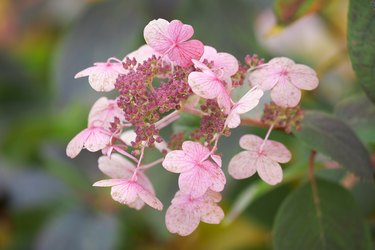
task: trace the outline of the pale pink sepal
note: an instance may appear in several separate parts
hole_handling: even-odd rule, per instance
[[[101,63],[94,63],[94,66],[90,67],[79,72],[75,76],[75,78],[85,77],[88,76],[89,78],[89,83],[94,90],[101,92],[108,92],[114,89],[117,78],[119,74],[125,74],[126,70],[123,67],[122,63],[114,62],[103,62],[105,63],[99,62]]]
[[[192,65],[192,59],[200,59],[203,53],[204,49],[204,45],[200,41],[196,40],[189,40],[192,36],[194,32],[192,26],[184,24],[178,20],[174,20],[170,22],[163,19],[152,20],[145,28],[144,31],[144,37],[147,44],[158,52],[169,57],[169,59],[175,62],[180,66],[184,67]]]
[[[104,149],[110,142],[111,137],[111,133],[101,127],[97,127],[92,125],[82,131],[71,140],[67,146],[66,153],[69,157],[73,158],[77,156],[84,147],[91,152],[95,152]]]
[[[220,201],[221,195],[218,193],[208,190],[203,196],[195,198],[181,192],[177,192],[173,200],[171,205],[168,209],[166,215],[166,225],[168,230],[172,233],[176,233],[182,236],[186,236],[192,233],[199,225],[200,221],[211,224],[219,224],[224,217],[224,212],[216,203]]]
[[[291,59],[284,57],[279,57],[273,59],[267,63],[260,66],[250,73],[249,78],[250,84],[259,86],[263,90],[271,90],[271,98],[277,105],[285,107],[292,107],[297,106],[301,98],[301,94],[300,89],[307,90],[315,89],[318,85],[319,81],[315,71],[306,65],[297,64]]]
[[[279,163],[285,163],[291,160],[291,153],[284,145],[276,141],[268,140],[264,143],[263,139],[254,135],[244,135],[240,140],[240,146],[246,150],[239,153],[232,158],[228,167],[228,171],[231,176],[236,179],[242,179],[247,178],[258,172],[260,178],[269,184],[274,185],[282,181],[283,174],[282,169]]]

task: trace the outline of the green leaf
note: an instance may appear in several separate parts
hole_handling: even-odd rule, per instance
[[[198,117],[198,116],[186,113],[182,113],[181,112],[180,117],[177,121],[172,124],[173,131],[176,132],[184,132],[185,136],[187,136],[196,129],[199,128],[200,124],[200,117]]]
[[[362,87],[371,100],[375,103],[375,45],[375,18],[374,1],[368,0],[351,0],[350,2],[348,18],[348,48],[353,68]]]
[[[350,126],[356,133],[362,141],[370,143],[375,143],[375,107],[368,98],[364,95],[350,97],[342,101],[336,105],[335,110],[335,115]]]
[[[274,0],[274,10],[279,24],[286,25],[291,23],[302,17],[315,12],[320,9],[323,1],[319,0]]]
[[[340,120],[328,114],[317,111],[307,111],[301,124],[302,130],[295,133],[295,135],[313,149],[330,157],[355,174],[363,179],[369,180],[373,180],[373,172],[369,154],[367,150],[350,127]]]
[[[307,250],[313,249],[326,250],[359,250],[372,249],[369,235],[362,220],[361,214],[356,204],[354,199],[348,191],[336,183],[321,180],[317,180],[315,188],[308,183],[294,191],[290,196],[285,199],[276,216],[274,227],[274,249],[279,250],[298,250],[302,249]]]

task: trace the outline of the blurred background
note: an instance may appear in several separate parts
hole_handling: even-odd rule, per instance
[[[316,1],[317,5],[306,15],[300,18],[293,18],[283,23],[277,22],[272,0],[189,0],[101,0],[0,0],[0,249],[72,250],[139,249],[272,249],[272,224],[278,207],[286,196],[296,186],[296,181],[285,182],[251,203],[232,223],[221,225],[201,224],[193,234],[184,238],[169,234],[164,223],[165,210],[159,213],[147,207],[140,211],[134,211],[111,200],[108,189],[93,188],[92,183],[103,178],[97,167],[98,154],[83,152],[74,160],[65,157],[65,148],[70,139],[86,126],[88,112],[90,107],[100,95],[91,89],[86,79],[73,79],[76,73],[98,61],[103,61],[112,56],[121,58],[143,44],[143,29],[150,20],[161,17],[168,20],[179,19],[195,28],[195,38],[222,51],[233,53],[241,62],[246,54],[257,54],[267,60],[276,56],[286,56],[315,68],[321,81],[318,89],[304,96],[303,107],[332,111],[336,103],[359,91],[348,57],[346,46],[346,26],[348,1],[342,0]],[[177,175],[168,173],[161,168],[154,168],[149,172],[157,193],[166,208],[177,189]],[[277,132],[270,137],[282,141],[290,147],[295,157],[285,168],[299,167],[300,180],[305,179],[308,149],[297,145],[293,137]],[[226,212],[230,211],[239,196],[257,177],[235,182],[229,177],[221,206]],[[224,169],[231,156],[240,151],[238,140],[241,134],[250,132],[265,135],[263,129],[241,128],[233,132],[233,137],[222,140],[220,150],[224,156]],[[374,214],[374,203],[368,202],[362,206],[364,212]],[[369,138],[358,132],[361,138]]]

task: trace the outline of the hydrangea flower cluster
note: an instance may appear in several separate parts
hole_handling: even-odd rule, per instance
[[[254,135],[243,135],[240,140],[240,145],[244,150],[233,157],[228,166],[228,172],[235,179],[248,178],[257,172],[261,179],[273,186],[282,181],[282,169],[279,163],[287,163],[291,158],[291,153],[283,144],[268,139],[273,128],[284,128],[288,133],[293,125],[297,125],[303,114],[302,110],[297,106],[301,98],[301,90],[311,90],[317,87],[318,79],[315,72],[307,66],[298,64],[287,58],[275,58],[266,63],[255,55],[245,57],[245,63],[241,64],[234,56],[228,53],[218,52],[215,48],[205,45],[200,41],[191,39],[194,33],[193,27],[178,20],[169,22],[163,19],[150,21],[144,30],[145,44],[121,60],[113,57],[104,62],[99,62],[77,74],[75,78],[88,76],[89,83],[95,91],[107,92],[116,89],[119,96],[112,101],[103,96],[93,106],[89,114],[87,127],[69,142],[66,152],[70,158],[76,157],[83,148],[92,152],[101,151],[103,155],[99,159],[99,169],[110,178],[98,181],[93,186],[110,187],[113,200],[139,210],[146,204],[155,209],[162,210],[164,205],[156,196],[153,185],[146,175],[147,169],[161,164],[165,170],[178,174],[178,190],[166,212],[166,226],[169,231],[184,236],[191,234],[198,226],[200,221],[217,225],[224,217],[224,213],[218,204],[225,186],[226,180],[218,147],[218,141],[223,136],[230,136],[230,130],[247,123],[241,116],[257,106],[265,91],[270,90],[273,102],[266,105],[264,118],[256,122],[270,127],[264,139]],[[169,141],[159,135],[160,130],[180,119],[181,113],[187,113],[200,117],[200,126],[192,132],[181,132],[172,134]],[[145,148],[155,148],[161,152],[162,157],[151,163],[144,163]],[[249,89],[237,102],[232,99],[232,93],[235,88],[243,85]]]

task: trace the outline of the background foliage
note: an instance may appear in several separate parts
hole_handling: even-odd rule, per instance
[[[373,182],[375,138],[374,73],[374,7],[369,0],[354,1],[340,0],[319,1],[307,0],[270,1],[248,0],[219,1],[151,0],[104,1],[86,0],[24,0],[20,1],[2,0],[0,7],[0,249],[246,249],[371,249],[375,238],[375,187]],[[202,225],[191,236],[184,238],[168,234],[164,224],[164,214],[146,208],[139,213],[110,200],[109,191],[91,187],[92,183],[101,178],[94,155],[84,152],[73,161],[65,156],[65,146],[72,137],[85,126],[89,108],[98,97],[84,79],[73,80],[75,73],[97,61],[101,61],[111,56],[122,57],[143,44],[142,29],[151,19],[158,18],[179,19],[195,27],[195,37],[219,50],[231,53],[241,60],[245,54],[255,53],[267,59],[277,56],[286,56],[317,69],[320,80],[320,87],[303,98],[303,107],[312,111],[307,112],[301,131],[289,135],[279,132],[272,133],[271,138],[285,143],[293,153],[293,160],[284,167],[285,177],[283,183],[275,187],[267,186],[256,177],[236,182],[229,177],[222,204],[227,215],[226,221],[221,225]],[[156,167],[150,174],[159,197],[165,203],[169,201],[177,188],[176,176]],[[241,127],[220,144],[225,167],[231,156],[240,151],[238,141],[241,134],[248,133],[265,134],[265,129]],[[312,148],[318,152],[315,158],[315,178],[308,174],[308,160]],[[190,129],[197,122],[184,117],[189,123],[178,122],[174,129]]]

